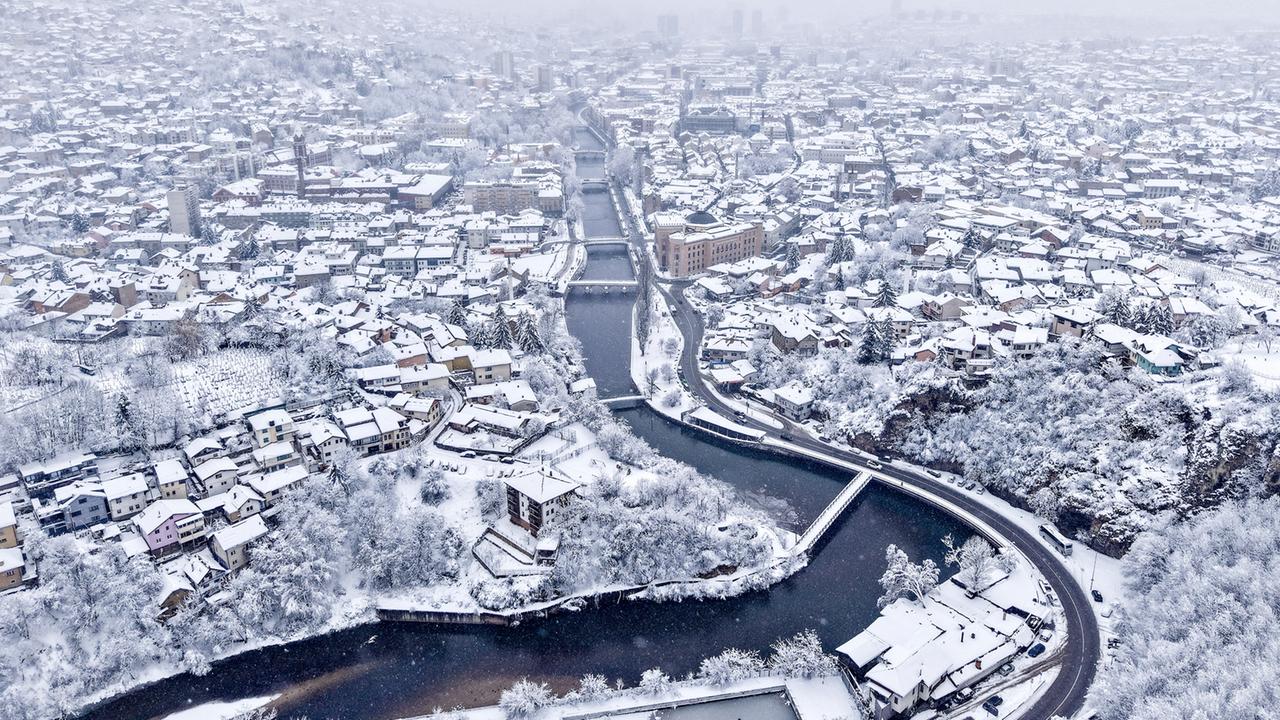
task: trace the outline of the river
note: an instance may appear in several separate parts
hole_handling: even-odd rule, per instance
[[[570,688],[583,673],[594,672],[635,684],[644,670],[658,665],[675,677],[696,669],[698,661],[727,647],[764,650],[777,639],[807,628],[815,629],[829,648],[846,640],[874,619],[886,544],[895,543],[915,558],[942,559],[941,537],[947,533],[968,534],[957,520],[923,503],[873,483],[854,503],[817,547],[809,567],[770,589],[723,601],[608,603],[511,627],[425,625],[408,623],[381,623],[246,653],[218,662],[206,677],[178,676],[127,694],[89,714],[89,718],[119,720],[158,718],[194,704],[281,693],[281,718],[382,720],[429,712],[434,708],[495,703],[501,690],[523,676],[551,683],[558,691]],[[849,477],[822,466],[715,441],[674,424],[646,407],[618,412],[656,450],[722,480],[796,529],[818,513]],[[604,397],[633,391],[628,372],[631,296],[575,293],[565,303],[569,330],[582,341],[586,367]],[[587,272],[596,280],[630,277],[630,264],[617,261],[619,249],[590,248]],[[608,193],[587,193],[588,215],[612,214]]]

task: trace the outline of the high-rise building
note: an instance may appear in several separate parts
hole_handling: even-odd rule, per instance
[[[168,192],[166,197],[169,212],[170,226],[170,232],[194,237],[199,236],[201,224],[198,193],[195,187],[189,185],[176,187]]]
[[[305,138],[301,133],[294,134],[293,144],[294,159],[297,177],[297,184],[296,188],[297,194],[300,198],[305,196],[305,170],[307,163],[307,150]]]
[[[658,15],[658,31],[660,36],[670,39],[679,35],[679,15],[671,14]]]
[[[550,92],[554,86],[554,75],[552,69],[548,66],[542,65],[537,68],[537,90],[540,92]]]
[[[751,30],[753,35],[758,37],[763,35],[763,11],[757,8],[752,11],[751,18]]]
[[[742,8],[735,8],[732,12],[732,31],[735,38],[743,36],[744,24],[744,16]]]
[[[511,51],[499,51],[494,53],[491,59],[491,69],[494,74],[503,78],[515,78],[514,58]]]

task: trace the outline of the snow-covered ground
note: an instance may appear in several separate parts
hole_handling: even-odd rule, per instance
[[[696,398],[685,388],[678,375],[684,339],[662,294],[655,292],[649,337],[644,348],[640,348],[637,339],[633,337],[631,345],[631,368],[632,379],[636,386],[649,397],[649,404],[660,413],[678,419],[682,413],[698,405]]]
[[[779,676],[761,676],[718,685],[702,680],[676,682],[666,691],[653,694],[636,689],[613,692],[606,698],[550,706],[531,716],[543,720],[566,720],[607,717],[627,720],[656,717],[659,711],[781,692],[785,694],[796,717],[819,720],[828,718],[846,720],[861,720],[862,715],[843,680],[838,676],[811,678],[787,678]],[[504,720],[509,717],[499,706],[488,706],[441,715],[419,716],[404,720],[424,720],[448,718],[452,720]],[[709,711],[715,705],[705,705]]]
[[[207,703],[168,715],[162,720],[230,720],[261,707],[274,700],[274,695],[227,702],[217,702]]]
[[[1247,341],[1239,340],[1229,343],[1216,352],[1224,366],[1239,364],[1247,370],[1258,387],[1270,390],[1280,389],[1280,340],[1275,341],[1268,352],[1267,346],[1253,339]]]

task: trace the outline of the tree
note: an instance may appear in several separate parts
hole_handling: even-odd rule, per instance
[[[492,334],[489,340],[489,346],[494,348],[510,350],[513,346],[513,340],[510,326],[500,306],[498,310],[495,314],[492,327]]]
[[[825,653],[816,632],[810,629],[801,632],[791,638],[779,640],[771,646],[772,652],[768,665],[770,672],[784,675],[791,678],[804,678],[823,677],[837,674],[840,668],[834,657]]]
[[[1172,334],[1174,330],[1174,323],[1171,309],[1168,304],[1160,303],[1156,303],[1149,311],[1147,317],[1147,333],[1168,336]]]
[[[80,210],[77,209],[72,215],[70,224],[73,231],[81,234],[85,232],[89,229],[89,221]]]
[[[521,315],[517,325],[516,339],[521,349],[530,354],[542,354],[546,349],[533,318],[531,314],[527,312]]]
[[[801,254],[797,243],[789,242],[787,246],[785,258],[784,269],[785,273],[791,273],[797,270],[801,261]]]
[[[863,326],[857,353],[857,361],[864,365],[876,363],[881,359],[882,355],[883,344],[877,324],[869,319]]]
[[[873,304],[877,307],[895,307],[897,302],[897,291],[893,284],[886,277],[880,276],[879,287]]]
[[[119,446],[127,452],[135,450],[142,445],[142,432],[140,428],[139,420],[133,408],[132,402],[127,394],[121,393],[117,395],[114,415],[114,424],[117,429]]]
[[[973,593],[982,590],[988,574],[996,565],[994,549],[984,538],[974,534],[958,547],[949,533],[942,541],[947,550],[945,561],[948,566],[957,564],[958,568],[956,579]]]
[[[730,648],[717,655],[703,660],[698,671],[699,676],[715,684],[725,684],[748,678],[757,677],[765,671],[765,665],[759,654],[753,651],[746,651]]]
[[[507,718],[525,718],[533,715],[553,702],[553,696],[547,685],[543,683],[535,683],[525,678],[516,682],[509,688],[501,693],[499,707],[504,713]]]
[[[885,593],[878,599],[878,605],[883,608],[899,598],[911,598],[924,604],[928,593],[939,583],[939,569],[930,558],[918,564],[912,563],[906,553],[891,543],[886,550],[886,569],[879,581]]]
[[[639,686],[642,693],[653,695],[658,695],[668,692],[672,687],[672,683],[671,678],[664,673],[660,668],[656,667],[643,672]]]
[[[1132,323],[1132,317],[1128,292],[1122,290],[1117,287],[1113,287],[1104,292],[1097,301],[1097,311],[1110,323],[1124,327],[1130,327]]]
[[[596,700],[601,699],[609,695],[611,690],[607,680],[603,675],[593,674],[586,674],[580,679],[579,688],[577,692],[579,697],[585,700]]]
[[[247,243],[241,246],[238,253],[238,259],[244,261],[248,261],[256,259],[260,252],[260,247],[255,237],[250,237]]]
[[[450,308],[446,322],[461,328],[465,331],[467,328],[468,318],[465,306],[459,301],[455,301]]]

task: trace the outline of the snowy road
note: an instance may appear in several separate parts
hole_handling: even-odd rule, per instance
[[[1070,717],[1083,708],[1099,662],[1100,636],[1097,621],[1085,591],[1056,554],[1018,524],[952,486],[923,473],[887,464],[877,472],[866,467],[866,457],[813,439],[804,430],[784,421],[783,432],[770,425],[748,419],[739,421],[805,450],[814,459],[835,460],[860,466],[872,473],[915,486],[958,507],[989,525],[1015,545],[1039,570],[1058,596],[1066,622],[1067,639],[1061,670],[1050,686],[1022,716],[1030,720],[1046,720],[1056,715]],[[678,293],[688,282],[678,282],[660,290],[674,312],[677,324],[685,338],[681,364],[688,387],[711,408],[728,418],[733,418],[733,410],[706,386],[698,368],[698,355],[704,329],[701,317]]]

